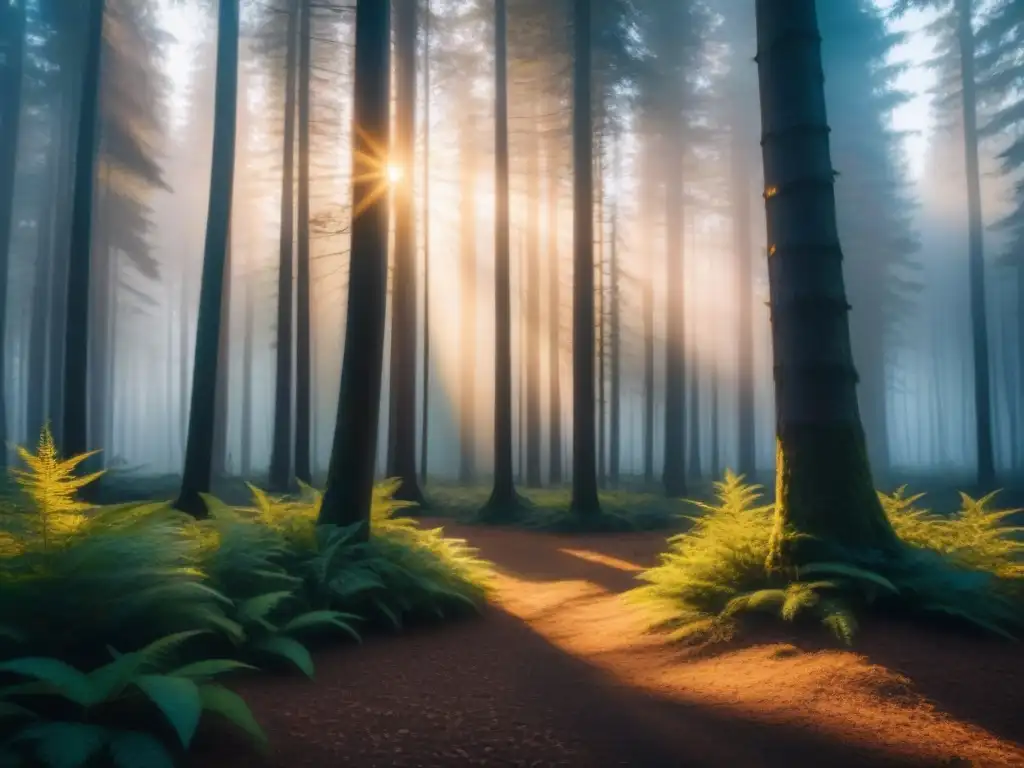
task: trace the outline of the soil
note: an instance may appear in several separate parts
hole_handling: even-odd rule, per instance
[[[497,597],[481,618],[368,641],[365,647],[346,646],[318,654],[315,682],[293,677],[259,676],[236,685],[270,736],[272,753],[261,757],[220,731],[193,763],[200,768],[298,768],[456,768],[460,766],[600,768],[769,767],[1024,766],[1024,653],[1014,644],[884,622],[864,625],[852,649],[841,649],[824,633],[770,626],[754,630],[740,641],[706,650],[680,649],[645,631],[639,612],[622,601],[620,594],[635,585],[636,572],[654,563],[666,544],[659,534],[563,537],[512,530],[461,526],[430,520],[472,543],[501,570]]]

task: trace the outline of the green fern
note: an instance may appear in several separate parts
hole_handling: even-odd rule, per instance
[[[79,477],[74,474],[75,468],[98,451],[91,451],[65,459],[60,459],[48,425],[43,426],[35,455],[21,446],[17,447],[18,455],[27,466],[27,470],[12,469],[10,473],[34,503],[44,550],[48,550],[56,536],[76,532],[85,521],[84,513],[91,506],[75,500],[75,495],[79,490],[102,476],[103,470]]]
[[[1013,637],[1024,628],[1024,542],[1006,520],[1018,510],[991,510],[995,493],[976,500],[963,493],[960,512],[950,517],[937,516],[916,506],[924,496],[907,494],[905,487],[879,498],[897,533],[908,546],[902,556],[885,559],[863,552],[837,552],[834,561],[805,564],[796,571],[795,580],[764,568],[773,524],[773,507],[760,504],[760,489],[730,472],[716,486],[717,500],[713,503],[695,503],[703,514],[694,518],[691,530],[669,539],[669,548],[658,565],[638,575],[643,584],[626,597],[651,609],[651,625],[671,632],[677,638],[720,639],[734,634],[738,615],[748,611],[767,612],[789,621],[805,614],[816,616],[839,640],[849,643],[857,628],[854,614],[876,605],[913,614],[944,616],[1003,637]]]

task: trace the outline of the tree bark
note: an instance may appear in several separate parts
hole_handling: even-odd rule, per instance
[[[242,351],[242,387],[240,409],[240,435],[241,443],[240,469],[242,478],[250,478],[252,474],[252,432],[253,410],[253,384],[254,306],[254,296],[253,259],[247,257],[246,266],[246,273],[244,277],[245,294],[243,344]]]
[[[666,187],[665,204],[666,226],[666,282],[668,297],[666,309],[665,412],[663,471],[663,485],[667,496],[678,497],[686,494],[686,438],[687,434],[686,399],[684,264],[682,228],[683,224],[682,153],[677,132],[666,141]]]
[[[734,102],[730,130],[731,145],[730,149],[733,252],[736,265],[736,292],[738,307],[737,387],[738,467],[738,472],[751,480],[756,470],[755,423],[753,312],[754,299],[751,236],[751,161],[742,129],[746,124],[741,92],[737,83],[733,96]],[[734,79],[741,82],[746,74],[739,71]]]
[[[417,327],[416,244],[414,190],[416,76],[416,3],[408,0],[395,6],[395,28],[396,74],[395,143],[391,161],[402,168],[402,177],[394,186],[395,225],[390,362],[390,399],[389,442],[387,474],[402,481],[395,497],[423,505],[424,499],[418,484],[416,438]]]
[[[495,151],[495,363],[494,432],[494,482],[492,492],[485,508],[488,514],[498,518],[510,514],[518,502],[514,484],[513,454],[511,329],[510,292],[508,91],[507,62],[507,0],[495,0]]]
[[[321,524],[349,525],[358,523],[361,536],[368,537],[379,426],[386,307],[389,217],[387,194],[390,104],[390,0],[358,0],[356,7],[355,38],[355,70],[353,88],[353,145],[351,251],[345,340],[338,406],[327,481],[319,518]]]
[[[594,230],[593,144],[592,93],[591,0],[573,0],[574,43],[572,132],[574,169],[573,184],[574,235],[573,308],[573,464],[571,508],[576,515],[589,516],[600,513],[597,482],[595,416],[595,393]]]
[[[81,102],[75,158],[74,185],[70,240],[71,244],[66,290],[65,332],[64,347],[63,425],[61,437],[62,453],[68,457],[88,451],[87,405],[90,284],[93,199],[98,142],[101,58],[103,42],[104,0],[90,0],[87,19],[87,41],[82,73]]]
[[[548,184],[547,195],[547,219],[549,274],[548,292],[549,352],[549,412],[548,416],[549,442],[549,484],[553,486],[562,484],[562,416],[560,368],[561,320],[559,253],[558,235],[559,225],[559,175],[560,165],[556,141],[549,142],[546,155]]]
[[[431,0],[424,0],[424,17],[423,26],[424,40],[423,63],[424,114],[423,143],[423,228],[424,250],[423,262],[424,298],[422,338],[423,350],[422,404],[420,454],[420,480],[423,485],[427,482],[429,449],[430,356],[430,210],[430,112],[431,90],[430,67],[431,23]]]
[[[210,189],[197,323],[191,398],[182,485],[175,507],[195,516],[205,515],[205,506],[199,494],[210,491],[217,377],[218,371],[221,311],[233,195],[238,81],[239,39],[240,33],[239,0],[219,0],[213,142]]]
[[[973,372],[977,462],[977,481],[980,488],[987,490],[994,488],[996,480],[992,430],[992,417],[986,294],[982,213],[976,105],[975,60],[974,32],[972,27],[973,0],[956,0],[955,8],[957,15],[962,91],[961,98],[963,119],[968,211],[970,304],[973,348]]]
[[[540,244],[540,143],[535,124],[528,127],[528,142],[526,162],[526,182],[527,186],[526,205],[525,290],[526,294],[525,321],[526,331],[524,340],[525,352],[525,465],[524,482],[529,487],[538,487],[542,485],[541,462],[540,344],[541,333]]]
[[[225,254],[225,268],[223,292],[219,325],[218,364],[216,394],[214,410],[214,430],[212,458],[212,476],[217,479],[228,475],[227,450],[228,418],[230,383],[230,345],[232,289],[232,244],[230,223]]]
[[[619,198],[618,192],[613,199],[611,213],[609,254],[609,364],[610,368],[609,435],[608,477],[612,486],[616,487],[619,483],[621,447],[621,334],[618,255],[618,232]],[[613,176],[618,187],[620,180],[620,140],[617,134],[613,138]]]
[[[477,307],[476,302],[477,274],[476,188],[477,170],[476,127],[472,114],[468,112],[460,124],[460,233],[459,237],[460,259],[459,277],[460,291],[460,394],[458,411],[459,417],[460,447],[459,480],[463,485],[473,483],[476,478],[476,405]]]
[[[856,397],[856,376],[851,353],[841,249],[838,238],[818,27],[814,0],[792,0],[785,4],[769,0],[756,0],[757,56],[760,94],[774,368],[777,448],[775,522],[768,565],[772,568],[787,568],[821,555],[861,549],[895,551],[899,544],[874,489]],[[812,539],[790,537],[790,530],[811,535]]]
[[[18,0],[5,10],[0,10],[0,20],[3,24],[0,34],[6,53],[4,66],[0,71],[0,471],[7,466],[7,452],[8,431],[6,407],[6,354],[3,349],[6,332],[6,314],[12,232],[14,194],[20,127],[26,22],[25,0]]]
[[[298,81],[298,175],[297,206],[298,220],[296,288],[296,373],[294,461],[296,478],[307,484],[312,483],[311,439],[312,395],[313,382],[311,325],[313,310],[311,298],[310,255],[310,127],[312,67],[311,63],[312,45],[311,26],[312,0],[301,0],[300,5]]]
[[[293,290],[294,204],[294,176],[298,36],[299,0],[291,0],[288,8],[286,71],[281,199],[281,214],[278,270],[277,327],[274,416],[269,478],[271,487],[281,492],[291,485],[292,449],[293,442],[292,425],[294,359],[293,354]]]
[[[650,485],[654,482],[655,408],[654,300],[653,292],[654,242],[651,234],[654,225],[653,214],[656,203],[656,191],[657,183],[655,175],[656,162],[655,139],[652,131],[648,130],[643,141],[644,168],[641,181],[645,216],[641,246],[645,263],[641,283],[641,310],[643,322],[643,356],[644,362],[643,385],[643,471],[645,484]]]

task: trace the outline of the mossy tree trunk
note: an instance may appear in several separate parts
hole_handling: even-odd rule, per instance
[[[395,142],[391,163],[402,168],[402,177],[394,186],[395,228],[392,285],[392,318],[390,356],[390,414],[388,430],[387,475],[402,481],[395,497],[422,504],[424,500],[418,484],[416,439],[417,327],[416,245],[414,191],[417,14],[415,2],[402,2],[395,7],[395,29],[396,78],[395,99]]]
[[[758,66],[769,261],[769,278],[775,381],[777,454],[776,459],[776,518],[768,564],[773,568],[785,568],[830,551],[830,544],[850,550],[896,551],[898,543],[874,489],[856,397],[856,374],[852,360],[841,252],[838,238],[818,27],[814,0],[756,0]],[[811,535],[808,546],[794,546],[789,530]]]
[[[596,515],[600,511],[598,498],[595,409],[595,315],[593,154],[591,0],[573,0],[574,45],[572,114],[574,246],[573,295],[573,443],[572,458],[573,466],[571,508],[576,514],[584,516]]]
[[[196,516],[205,515],[205,506],[199,494],[210,490],[214,441],[216,391],[218,375],[221,315],[233,196],[238,88],[239,39],[240,35],[239,0],[219,0],[212,163],[203,263],[196,331],[196,339],[186,447],[182,484],[175,507]]]
[[[390,0],[358,0],[356,7],[353,112],[353,143],[351,251],[345,338],[339,399],[326,487],[319,517],[320,524],[350,525],[362,522],[361,535],[368,536],[377,448],[382,382],[387,282],[389,208],[387,195],[390,105]]]
[[[286,67],[281,197],[281,212],[277,285],[275,395],[269,481],[272,488],[281,491],[286,490],[291,482],[292,452],[293,437],[292,430],[292,388],[294,369],[293,344],[293,322],[294,198],[294,174],[298,40],[297,30],[299,11],[299,0],[290,0],[288,7]]]

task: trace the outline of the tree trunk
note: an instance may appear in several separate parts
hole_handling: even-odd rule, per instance
[[[832,169],[825,107],[819,33],[814,0],[792,0],[785,5],[771,0],[756,0],[757,41],[769,265],[777,438],[775,522],[769,558],[770,568],[789,567],[841,545],[844,550],[896,550],[898,543],[874,489],[856,397],[856,375],[851,354],[841,250],[837,233]],[[816,538],[795,539],[786,533],[793,530]]]
[[[75,159],[73,203],[70,236],[71,246],[67,279],[64,350],[63,423],[61,442],[62,453],[68,457],[88,451],[87,406],[89,324],[90,317],[89,296],[94,184],[98,134],[101,61],[103,42],[104,0],[91,0],[88,10],[86,51],[82,72],[81,102]]]
[[[61,124],[56,128],[58,145],[57,191],[55,196],[54,213],[51,231],[52,248],[51,252],[50,313],[48,356],[48,415],[56,444],[62,445],[63,424],[65,337],[67,307],[68,275],[70,267],[70,220],[73,209],[74,159],[76,136],[74,119],[57,120]],[[81,79],[70,76],[62,80],[62,92],[58,110],[64,116],[69,103],[80,101]],[[81,62],[76,60],[73,65],[77,69]]]
[[[476,126],[468,109],[464,118],[460,123],[460,233],[459,237],[460,257],[460,394],[458,410],[459,418],[460,446],[459,481],[463,484],[474,483],[476,475],[476,383],[477,307],[476,303],[477,277],[476,187],[477,171]]]
[[[643,430],[643,472],[645,484],[650,485],[654,483],[655,403],[654,305],[653,284],[654,250],[652,233],[653,227],[653,213],[656,203],[656,154],[653,135],[649,130],[643,141],[644,170],[641,181],[644,198],[643,210],[645,215],[641,246],[645,263],[641,283],[641,308],[643,323],[643,351],[644,363],[643,396],[644,425]]]
[[[214,417],[219,358],[220,326],[233,195],[237,104],[238,99],[239,21],[239,0],[219,0],[213,140],[210,188],[198,313],[187,440],[181,489],[174,507],[195,516],[205,515],[205,506],[199,494],[210,491],[214,435]]]
[[[188,281],[190,276],[187,262],[183,261],[182,266],[180,290],[180,300],[178,320],[178,381],[179,386],[178,395],[178,424],[182,453],[184,457],[187,439],[189,411],[189,398],[191,387],[191,382],[188,357],[189,353],[188,339],[190,334]]]
[[[618,486],[620,473],[621,437],[621,334],[618,255],[618,235],[619,193],[615,194],[612,207],[609,252],[609,330],[610,356],[609,448],[609,479],[613,487]],[[613,171],[616,187],[621,183],[620,166],[620,137],[616,134],[613,138]]]
[[[980,488],[990,491],[996,483],[993,447],[988,332],[986,313],[984,247],[983,239],[984,225],[982,216],[976,102],[974,31],[972,26],[973,12],[973,0],[956,0],[955,9],[957,14],[962,90],[962,105],[968,210],[969,242],[969,278],[971,319],[974,361],[973,373],[977,458],[977,481]]]
[[[720,425],[720,397],[719,390],[722,385],[717,358],[713,349],[709,379],[710,401],[709,405],[710,417],[710,445],[709,472],[712,479],[717,479],[721,470]]]
[[[321,524],[347,525],[360,524],[361,536],[368,537],[379,426],[385,327],[389,228],[388,167],[390,100],[390,0],[358,0],[356,6],[353,99],[353,122],[352,219],[348,299],[343,360],[337,414],[327,480],[319,518]]]
[[[666,226],[666,283],[668,294],[666,312],[665,413],[663,471],[663,484],[667,496],[678,497],[686,494],[686,389],[685,340],[684,263],[682,230],[683,224],[682,153],[679,144],[680,139],[678,130],[666,140],[666,189],[665,204]]]
[[[511,513],[518,501],[514,485],[513,464],[512,383],[510,287],[508,87],[507,68],[507,0],[495,0],[495,150],[495,357],[494,438],[494,483],[492,492],[486,506],[489,515],[499,518]]]
[[[594,166],[595,180],[595,209],[593,214],[596,224],[596,238],[594,252],[596,286],[595,290],[596,374],[597,465],[598,487],[603,488],[606,483],[607,434],[606,429],[606,335],[605,331],[606,309],[605,264],[604,181],[603,165],[604,151],[602,126],[597,129],[597,143]],[[604,104],[599,90],[597,108],[599,119],[603,124]]]
[[[528,140],[526,163],[526,181],[527,187],[526,212],[525,285],[526,297],[525,326],[525,407],[525,484],[529,487],[538,487],[542,485],[541,464],[540,341],[541,315],[540,260],[540,144],[536,125],[527,126]]]
[[[549,484],[555,486],[562,483],[562,428],[560,362],[560,330],[561,318],[558,232],[559,228],[559,158],[556,142],[551,140],[546,155],[548,181],[547,200],[548,222],[547,220],[549,275],[548,291],[549,353],[549,413],[548,417],[549,441]]]
[[[427,482],[428,469],[429,441],[430,347],[430,195],[429,189],[430,159],[430,112],[431,90],[430,67],[431,23],[431,0],[424,0],[424,18],[423,25],[424,41],[423,64],[424,113],[423,144],[423,229],[424,249],[423,262],[424,298],[422,338],[423,353],[422,405],[420,456],[420,479],[423,484]]]
[[[269,474],[269,482],[272,488],[282,491],[291,485],[292,415],[293,402],[292,387],[294,370],[293,343],[293,290],[294,204],[294,175],[298,34],[299,0],[291,0],[288,9],[286,71],[281,199],[281,214],[278,270],[277,329],[273,432]]]
[[[6,408],[6,354],[3,350],[6,333],[6,312],[12,232],[14,194],[19,138],[26,24],[26,13],[23,0],[17,0],[6,11],[0,10],[0,19],[3,23],[0,38],[6,53],[4,66],[0,71],[0,471],[7,466],[7,450],[8,430]]]
[[[733,238],[733,253],[736,265],[736,292],[738,307],[737,387],[738,465],[738,472],[751,480],[756,470],[756,452],[753,319],[754,296],[751,239],[751,160],[742,128],[746,125],[742,92],[733,94],[734,106],[732,118],[730,155]],[[747,74],[741,71],[735,78],[740,83]]]
[[[253,261],[251,257],[247,257],[244,281],[245,289],[244,324],[242,356],[242,383],[240,425],[241,452],[240,459],[240,470],[242,478],[250,478],[252,474],[252,432],[253,410],[253,374],[254,316]]]
[[[230,343],[232,287],[232,247],[231,232],[229,228],[225,256],[225,268],[223,295],[219,325],[218,367],[217,376],[216,397],[214,411],[214,440],[212,456],[212,473],[214,478],[222,478],[228,474],[227,457],[227,443],[230,382]]]
[[[298,188],[297,193],[298,213],[296,311],[296,372],[294,461],[296,478],[307,484],[312,483],[311,440],[312,394],[312,350],[311,327],[313,309],[311,300],[310,267],[310,96],[312,69],[311,61],[312,45],[311,26],[312,0],[301,0],[300,9],[298,81]]]
[[[699,479],[702,473],[701,452],[702,441],[701,436],[701,421],[700,378],[696,355],[691,358],[691,369],[689,373],[689,411],[690,415],[688,419],[689,430],[687,434],[688,439],[687,460],[687,473],[690,478]]]
[[[396,71],[395,145],[391,154],[392,162],[400,165],[403,175],[394,188],[395,223],[392,322],[390,358],[390,411],[388,463],[387,474],[402,481],[395,497],[422,505],[424,501],[418,482],[416,442],[417,324],[416,247],[414,189],[416,77],[416,2],[404,2],[397,5],[395,11],[395,31]]]
[[[573,441],[572,458],[573,466],[571,508],[577,515],[590,516],[600,513],[597,482],[595,416],[595,374],[594,249],[593,125],[591,108],[592,96],[591,0],[573,0],[574,45],[572,134],[574,171],[573,180],[574,248],[573,291]]]

